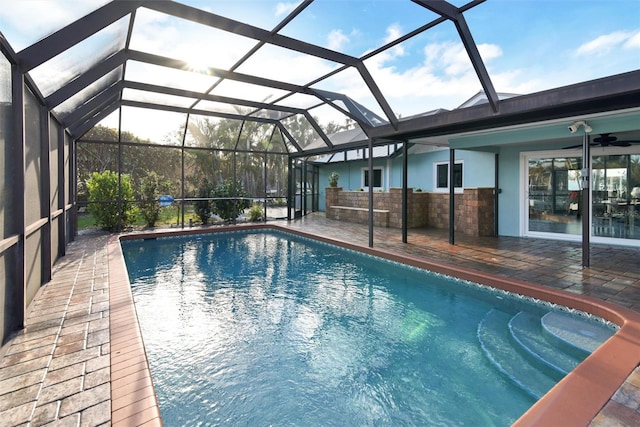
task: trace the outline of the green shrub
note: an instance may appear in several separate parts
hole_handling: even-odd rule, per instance
[[[247,196],[240,182],[236,182],[234,195],[234,186],[233,179],[227,179],[217,185],[213,191],[213,196],[216,198],[227,198],[222,200],[214,200],[212,208],[214,213],[221,217],[223,220],[228,221],[235,219],[237,217],[238,213],[251,206],[251,202],[248,200],[243,200],[231,199],[235,197],[241,198]]]
[[[260,221],[263,219],[263,208],[261,204],[255,203],[254,203],[250,209],[249,212],[249,218],[251,222],[255,222]]]
[[[198,200],[194,202],[194,211],[204,226],[208,223],[211,217],[212,211],[212,200]],[[206,178],[204,178],[199,185],[196,193],[196,197],[200,199],[207,199],[211,197],[213,192],[213,187],[210,181]]]
[[[111,231],[118,230],[118,225],[123,228],[132,224],[135,219],[135,209],[131,201],[134,193],[130,178],[128,174],[122,174],[120,178],[120,191],[118,191],[118,173],[108,170],[102,173],[93,172],[86,184],[88,192],[88,201],[89,199],[88,211],[95,219],[96,225],[103,228]],[[118,199],[120,195],[122,201],[119,208]]]
[[[336,172],[335,171],[330,173],[328,180],[331,187],[336,187],[338,184],[339,177],[340,175]]]
[[[154,171],[150,171],[142,179],[140,190],[140,198],[142,201],[139,208],[140,212],[148,227],[154,227],[160,216],[161,208],[158,198],[164,194],[169,194],[171,191],[171,187],[170,183]]]

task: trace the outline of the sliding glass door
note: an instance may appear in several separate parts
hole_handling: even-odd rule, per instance
[[[527,157],[528,177],[526,221],[527,227],[527,234],[546,233],[552,233],[568,235],[581,235],[582,205],[581,175],[582,163],[581,157],[539,156],[533,155]]]
[[[582,158],[577,156],[563,156],[561,152],[529,153],[524,155],[524,161],[526,178],[524,220],[524,234],[529,236],[552,237],[560,239],[579,240],[582,234],[582,220],[590,221],[592,242],[634,244],[631,240],[640,242],[640,154],[633,153],[638,149],[627,148],[626,152],[620,149],[608,149],[604,155],[602,150],[592,156],[591,189],[591,205],[586,210],[582,205]]]
[[[592,234],[595,237],[631,239],[640,239],[640,154],[623,154],[619,155],[598,155],[592,157]]]

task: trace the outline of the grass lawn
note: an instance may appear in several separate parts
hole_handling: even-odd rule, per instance
[[[174,224],[178,224],[180,209],[174,205],[169,207],[161,208],[160,216],[155,226],[168,226]],[[92,215],[87,212],[78,214],[77,224],[78,230],[84,230],[98,228]],[[194,223],[199,222],[198,217],[193,212],[189,212],[189,208],[188,205],[185,214],[185,224],[188,224],[190,218]],[[146,223],[144,219],[141,215],[137,215],[133,225],[134,227],[139,228],[145,227]]]

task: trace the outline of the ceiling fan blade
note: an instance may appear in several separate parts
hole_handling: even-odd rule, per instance
[[[602,145],[602,146],[606,146],[611,144],[617,141],[617,137],[613,136],[612,135],[611,137],[609,133],[602,133],[604,134],[600,134],[600,136],[594,138],[593,141]]]
[[[566,147],[563,147],[563,149],[567,149],[582,148],[583,146],[583,144],[577,144],[579,145],[574,145]],[[600,144],[596,143],[590,143],[590,146],[600,146]]]
[[[593,139],[590,145],[593,146],[605,147],[612,146],[623,147],[627,147],[633,144],[640,144],[640,140],[618,140],[618,138],[614,136],[610,136],[610,133],[603,133]],[[562,149],[570,149],[579,148],[583,146],[582,144],[578,144],[570,146],[564,147]]]

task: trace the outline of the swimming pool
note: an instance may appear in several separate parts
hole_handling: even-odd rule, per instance
[[[521,386],[495,365],[486,352],[500,337],[491,336],[491,329],[502,317],[523,328],[523,315],[540,319],[544,313],[558,311],[549,305],[532,305],[529,300],[450,279],[363,255],[289,235],[247,232],[122,242],[147,352],[165,425],[208,423],[321,425],[336,424],[484,424],[509,425],[534,403],[537,393],[532,388],[544,389],[550,385]]]

